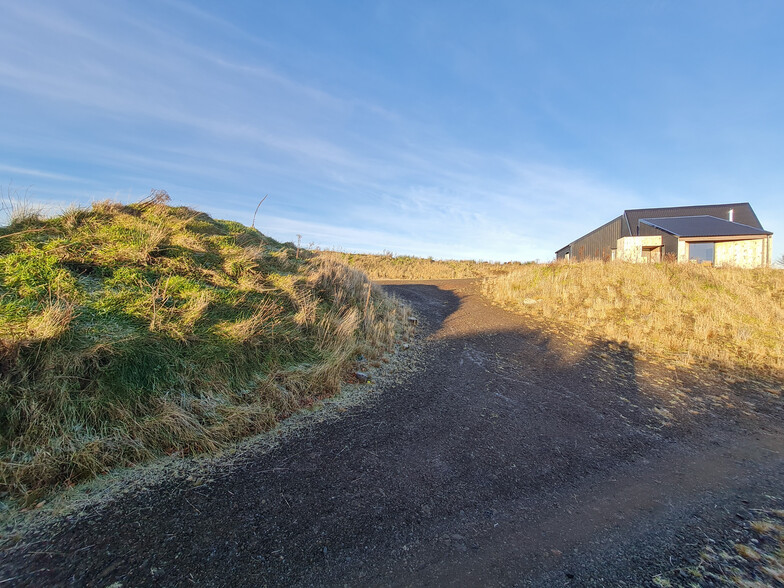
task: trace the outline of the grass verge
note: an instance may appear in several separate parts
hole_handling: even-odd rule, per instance
[[[403,256],[347,253],[330,251],[325,253],[346,264],[364,272],[372,279],[426,280],[468,278],[502,275],[526,265],[518,262],[501,263],[497,262],[485,262],[469,260],[434,260],[430,258],[421,258],[409,256]]]
[[[630,345],[637,353],[648,357],[663,358],[687,365],[698,363],[744,370],[784,380],[784,336],[780,327],[784,322],[784,272],[771,269],[714,268],[688,264],[640,264],[589,262],[578,263],[558,263],[524,266],[504,276],[489,278],[483,282],[483,294],[497,303],[552,325],[563,325],[582,333]]]
[[[59,485],[69,486],[115,467],[135,464],[163,454],[185,454],[213,450],[233,440],[267,430],[292,413],[338,391],[360,354],[373,359],[390,350],[405,328],[407,309],[388,297],[362,273],[332,258],[305,254],[296,259],[294,247],[277,242],[239,223],[217,220],[189,208],[168,206],[166,193],[158,193],[143,202],[127,205],[107,201],[47,219],[34,215],[13,215],[11,224],[0,229],[0,491],[32,501]]]

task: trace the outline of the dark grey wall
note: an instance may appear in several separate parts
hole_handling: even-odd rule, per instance
[[[616,249],[617,241],[621,236],[622,220],[622,215],[571,243],[571,253],[570,257],[572,260],[593,259],[611,259],[611,250]]]
[[[662,236],[663,247],[662,258],[671,253],[677,260],[678,250],[678,237],[645,223],[639,223],[639,236]]]

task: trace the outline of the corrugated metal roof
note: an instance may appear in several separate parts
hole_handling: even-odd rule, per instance
[[[707,215],[697,215],[695,216],[687,216],[663,218],[641,218],[638,222],[645,223],[681,237],[700,237],[750,235],[768,235],[773,233],[738,222],[733,222]]]
[[[733,221],[745,225],[759,229],[763,229],[756,215],[748,202],[744,203],[735,203],[712,205],[688,206],[660,208],[636,209],[625,210],[624,215],[629,223],[628,228],[633,236],[636,231],[640,219],[683,217],[690,216],[709,216],[729,220],[729,211],[733,210]]]

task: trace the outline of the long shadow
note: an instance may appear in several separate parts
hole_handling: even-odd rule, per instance
[[[383,290],[405,301],[411,306],[419,320],[423,321],[423,326],[428,334],[437,331],[443,324],[447,317],[457,312],[461,304],[461,299],[453,291],[440,288],[434,285],[422,284],[383,284]]]
[[[415,570],[478,556],[481,537],[492,537],[497,527],[523,529],[517,536],[515,574],[539,566],[542,547],[534,525],[541,513],[561,508],[575,495],[632,467],[636,460],[663,452],[669,443],[691,433],[663,423],[655,402],[641,390],[635,356],[630,348],[602,340],[570,354],[564,342],[527,326],[523,318],[511,326],[437,340],[428,347],[426,367],[387,385],[375,402],[349,410],[341,419],[325,422],[232,470],[214,472],[200,480],[162,484],[151,492],[122,498],[95,518],[64,522],[46,548],[0,554],[0,567],[10,570],[43,570],[20,580],[18,585],[110,583],[117,580],[129,585],[273,585],[426,583]],[[436,285],[385,285],[386,289],[410,303],[432,334],[462,306],[461,297]],[[487,570],[488,578],[509,580],[512,567]]]

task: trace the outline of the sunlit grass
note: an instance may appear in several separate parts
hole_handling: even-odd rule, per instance
[[[687,365],[699,360],[715,365],[749,369],[782,377],[784,365],[784,271],[770,269],[714,268],[691,264],[644,264],[582,262],[529,265],[504,276],[485,279],[482,292],[491,299],[520,313],[543,320],[543,324],[566,325],[578,331],[629,344],[641,354],[669,359]]]
[[[278,420],[321,397],[336,394],[359,353],[373,359],[390,349],[407,311],[371,284],[363,273],[332,258],[296,255],[294,250],[236,222],[216,220],[188,208],[167,206],[164,193],[129,206],[107,201],[47,219],[35,214],[13,214],[9,226],[0,228],[0,490],[31,499],[59,484],[72,484],[117,466],[141,462],[156,455],[211,450],[226,442],[270,428]]]
[[[499,263],[468,260],[435,260],[431,258],[422,258],[410,256],[397,256],[390,254],[383,255],[334,252],[324,252],[334,256],[343,262],[364,272],[372,279],[427,280],[469,278],[502,275],[526,265],[518,262]]]

